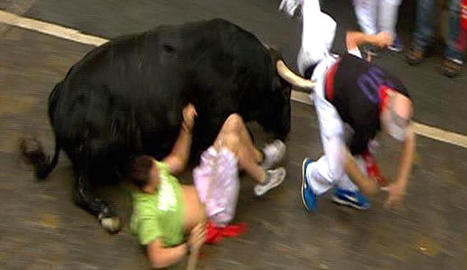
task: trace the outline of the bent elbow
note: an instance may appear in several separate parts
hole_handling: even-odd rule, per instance
[[[156,256],[151,256],[150,258],[150,262],[152,269],[161,269],[169,266],[169,264],[163,260],[162,260]]]
[[[185,168],[186,164],[186,160],[184,157],[180,155],[176,155],[174,158],[173,162],[173,166],[171,172],[173,174],[177,174],[182,172]]]
[[[168,261],[163,258],[165,257],[163,253],[160,249],[148,249],[147,251],[147,255],[152,269],[160,269],[168,266],[171,265],[166,262]]]

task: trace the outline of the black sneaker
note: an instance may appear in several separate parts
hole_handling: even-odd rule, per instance
[[[424,50],[416,48],[417,47],[412,47],[407,51],[406,56],[406,60],[409,65],[417,65],[421,63],[424,59],[425,54]]]
[[[456,76],[461,72],[463,63],[461,60],[449,58],[446,58],[443,64],[443,74],[448,77],[451,78],[455,77]]]

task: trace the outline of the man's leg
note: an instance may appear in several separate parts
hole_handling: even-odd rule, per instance
[[[242,149],[245,148],[244,153],[252,156],[256,163],[261,163],[262,168],[269,169],[276,163],[280,161],[283,157],[285,153],[286,148],[285,144],[281,140],[277,140],[267,145],[260,151],[256,148],[248,131],[245,124],[242,119],[238,114],[232,114],[225,122],[221,132],[225,131],[226,132],[232,133],[237,137],[241,144],[240,144]]]
[[[250,176],[259,183],[255,188],[255,192],[257,195],[261,195],[268,191],[268,190],[277,186],[284,180],[285,175],[285,171],[282,167],[276,170],[266,170],[257,163],[262,159],[262,155],[260,151],[258,151],[254,145],[242,119],[238,114],[231,114],[225,122],[213,146],[218,150],[223,147],[229,149],[238,159],[239,167],[245,169]]]
[[[238,136],[238,134],[232,133],[225,133],[222,138],[223,147],[225,147],[234,153],[234,155],[238,158],[238,162],[239,168],[244,169],[253,179],[259,183],[264,183],[266,179],[266,171],[260,166],[258,164],[250,148],[242,144],[242,142]]]
[[[315,162],[312,162],[311,159],[305,159],[302,168],[302,199],[306,209],[310,211],[316,209],[316,196],[320,195],[337,185],[334,196],[341,199],[342,203],[360,209],[365,209],[369,207],[368,201],[358,190],[358,188],[345,173],[345,149],[341,137],[336,137],[328,138],[323,135],[321,137],[324,149],[325,155]],[[365,170],[364,163],[361,159],[357,161],[361,169]]]
[[[227,119],[226,124],[228,120],[230,122],[231,122],[232,129],[237,135],[241,144],[245,147],[245,152],[252,155],[252,157],[256,163],[261,163],[264,159],[264,155],[255,146],[243,120],[238,114],[233,114]]]
[[[369,209],[370,205],[369,201],[360,193],[358,188],[352,181],[346,173],[336,182],[336,189],[334,190],[333,201],[339,204],[344,205],[350,206],[360,210]],[[364,174],[368,174],[367,173],[365,162],[361,156],[353,156],[360,169]]]
[[[413,45],[414,46],[421,50],[425,50],[431,43],[434,35],[434,26],[436,19],[435,17],[436,13],[436,0],[418,0],[416,10],[416,26],[414,34]]]
[[[406,55],[406,60],[410,65],[414,65],[418,64],[422,62],[425,56],[425,52],[427,48],[432,42],[434,34],[434,29],[436,18],[436,11],[437,7],[436,4],[437,0],[418,0],[416,8],[416,19],[415,30],[413,34],[413,38],[411,47],[408,51]]]
[[[390,50],[398,52],[402,51],[403,47],[401,42],[398,37],[396,30],[399,8],[401,0],[380,0],[379,8],[378,19],[379,30],[383,32],[387,32],[391,33],[394,38],[393,44],[388,47]]]
[[[347,174],[343,174],[341,178],[336,182],[336,186],[343,189],[350,190],[357,190],[359,189],[357,185],[354,183],[352,181]],[[358,166],[362,172],[366,175],[367,175],[367,173],[365,163],[361,156],[354,156],[354,158]]]
[[[333,187],[335,183],[335,179],[339,179],[344,173],[344,161],[345,153],[343,147],[345,147],[340,137],[336,136],[337,137],[328,138],[322,132],[321,139],[325,154],[314,163],[310,158],[305,158],[302,164],[302,179],[301,192],[302,200],[306,209],[309,211],[316,211],[316,197],[324,193]]]
[[[401,0],[380,0],[379,11],[379,19],[378,17],[380,31],[383,32],[388,32],[392,34],[395,39],[396,36],[396,30],[395,30],[397,22],[399,6],[400,6]]]
[[[327,156],[323,156],[315,162],[311,163],[305,170],[306,180],[308,184],[313,191],[315,195],[320,195],[326,192],[333,187],[336,183],[334,176],[333,170],[330,165],[329,159]]]
[[[364,33],[370,35],[374,35],[379,32],[377,26],[376,20],[377,14],[377,7],[379,0],[355,0],[353,1],[355,13],[357,17],[360,27]]]
[[[265,181],[266,173],[258,164],[263,158],[262,154],[254,146],[242,119],[238,114],[231,114],[224,123],[219,134],[214,143],[214,147],[218,150],[222,147],[225,147],[231,151],[238,158],[239,166],[247,171],[257,182],[262,183]]]
[[[456,59],[462,61],[463,59],[463,52],[465,49],[465,40],[463,40],[461,25],[461,21],[460,10],[461,0],[449,0],[449,7],[448,30],[446,56],[447,58]]]
[[[449,3],[448,36],[447,37],[447,46],[445,52],[445,57],[446,59],[443,67],[443,71],[445,75],[449,77],[453,77],[459,74],[461,70],[463,63],[463,53],[465,49],[467,40],[466,39],[465,33],[461,28],[461,21],[460,10],[461,0],[450,0]]]
[[[317,161],[310,164],[306,169],[306,178],[307,182],[315,196],[323,194],[331,188],[336,186],[333,197],[333,201],[340,204],[350,206],[359,209],[367,209],[370,205],[367,199],[360,193],[358,188],[344,171],[340,173],[336,168],[332,168],[332,163],[328,157],[324,156]],[[366,172],[364,161],[359,156],[356,160],[360,168],[364,172]],[[310,205],[304,204],[309,208],[313,208],[311,204]],[[307,195],[302,192],[303,196]]]

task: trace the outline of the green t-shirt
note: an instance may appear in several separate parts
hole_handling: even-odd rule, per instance
[[[131,219],[131,223],[130,227],[133,234],[137,236],[141,245],[147,245],[159,237],[165,247],[178,245],[183,241],[184,235],[184,201],[182,188],[177,179],[170,173],[166,164],[162,162],[156,162],[159,174],[160,184],[155,193],[151,194],[138,191],[133,193],[133,213]]]

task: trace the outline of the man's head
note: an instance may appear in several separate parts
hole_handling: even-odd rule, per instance
[[[146,155],[141,155],[134,159],[131,164],[130,169],[129,178],[131,182],[135,185],[141,190],[148,193],[152,193],[156,190],[159,183],[158,171],[157,169],[156,160],[150,156]]]
[[[384,90],[382,98],[381,111],[380,115],[381,125],[383,130],[394,138],[400,141],[404,141],[407,135],[408,129],[412,115],[413,109],[412,101],[406,96],[398,92],[388,88]]]

